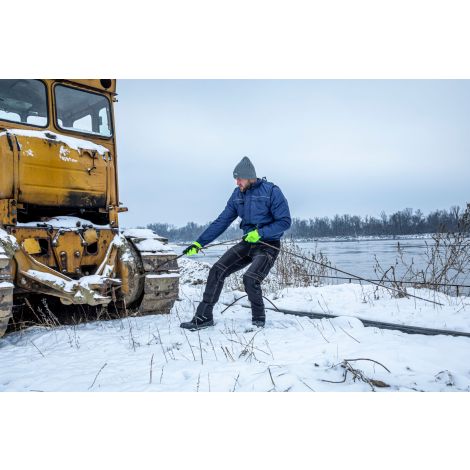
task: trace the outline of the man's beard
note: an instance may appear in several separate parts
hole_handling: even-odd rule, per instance
[[[244,187],[240,188],[241,192],[244,192],[250,189],[254,183],[253,182],[249,182],[247,186],[243,188]]]

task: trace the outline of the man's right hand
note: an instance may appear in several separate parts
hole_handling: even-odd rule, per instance
[[[197,254],[202,248],[202,246],[196,241],[194,242],[184,250],[183,249],[183,254],[188,256],[192,256]]]

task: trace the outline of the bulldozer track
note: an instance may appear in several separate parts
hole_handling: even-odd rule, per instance
[[[175,302],[178,297],[179,289],[179,279],[180,275],[178,271],[177,257],[176,253],[169,251],[144,251],[139,249],[139,245],[147,240],[145,238],[130,236],[126,236],[126,240],[129,241],[140,256],[140,261],[139,272],[136,276],[136,282],[139,284],[137,288],[139,299],[136,304],[136,313],[139,315],[145,315],[158,313],[165,314],[169,313]],[[156,238],[166,246],[167,241],[163,238]]]

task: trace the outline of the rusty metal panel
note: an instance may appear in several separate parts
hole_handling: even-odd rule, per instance
[[[66,139],[62,139],[56,134],[51,134],[54,138],[45,138],[43,134],[38,131],[37,135],[15,135],[21,150],[18,163],[19,171],[18,179],[20,191],[18,196],[19,202],[51,206],[97,208],[106,206],[107,196],[108,157],[92,149],[85,149],[69,145]],[[79,142],[78,138],[72,142]]]
[[[7,225],[15,225],[17,221],[17,205],[16,200],[10,199],[0,199],[0,225],[6,226]]]
[[[41,253],[41,248],[39,243],[37,239],[33,238],[28,238],[23,241],[23,247],[28,254],[32,255],[36,255]]]
[[[100,230],[97,242],[96,252],[88,253],[83,244],[83,238],[74,230],[66,230],[28,227],[16,227],[12,232],[16,239],[20,245],[26,240],[32,238],[38,240],[42,239],[47,241],[46,248],[43,253],[33,255],[33,258],[48,266],[68,274],[76,274],[82,271],[82,266],[99,266],[105,258],[108,247],[111,243],[114,237],[114,233],[110,230]]]

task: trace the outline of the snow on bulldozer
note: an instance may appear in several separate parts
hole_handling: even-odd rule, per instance
[[[116,144],[113,104],[116,100],[116,81],[107,79],[71,80],[35,80],[1,79],[0,84],[0,338],[5,333],[16,307],[34,297],[59,299],[61,305],[70,305],[112,308],[115,315],[169,313],[178,296],[179,276],[176,253],[168,246],[166,239],[147,229],[120,230],[118,214],[128,210],[119,203]]]

